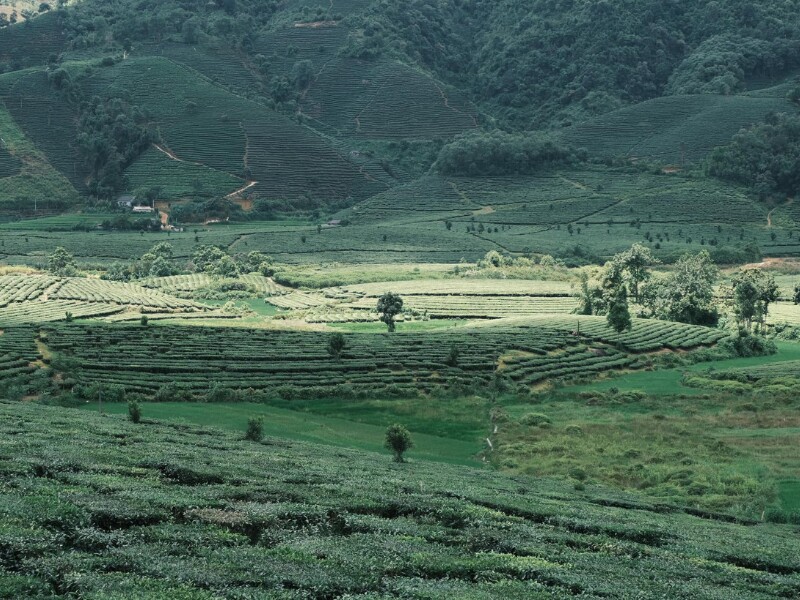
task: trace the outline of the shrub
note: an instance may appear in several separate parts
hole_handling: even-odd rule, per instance
[[[344,337],[341,333],[334,333],[329,339],[327,349],[329,355],[334,358],[340,358],[342,353],[346,347],[346,341]]]
[[[394,424],[388,428],[386,432],[385,447],[393,452],[395,462],[401,463],[404,462],[403,454],[408,450],[413,447],[413,441],[410,433],[406,428],[399,424]]]
[[[538,413],[528,413],[520,419],[520,424],[527,426],[540,426],[544,424],[550,424],[551,422],[550,418],[544,414]]]
[[[260,442],[263,438],[263,432],[264,418],[260,416],[258,417],[252,417],[248,419],[247,429],[245,435],[245,439],[256,442]]]
[[[132,423],[137,424],[141,421],[141,408],[139,402],[135,400],[130,400],[128,403],[128,413],[129,419]]]

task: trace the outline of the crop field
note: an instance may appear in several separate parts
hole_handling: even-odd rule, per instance
[[[769,306],[768,322],[772,324],[786,324],[794,326],[800,326],[800,305],[797,305],[792,302],[777,302]]]
[[[417,333],[410,331],[390,335],[370,333],[346,333],[346,351],[337,359],[327,353],[328,332],[316,331],[164,326],[151,328],[123,326],[67,325],[46,328],[46,342],[51,351],[76,359],[80,365],[77,379],[89,383],[117,383],[131,390],[151,393],[170,382],[185,385],[192,393],[204,393],[211,383],[239,389],[261,389],[273,392],[281,386],[334,389],[340,385],[372,390],[394,385],[417,390],[460,382],[474,384],[490,382],[497,371],[530,385],[546,379],[586,375],[622,367],[635,368],[644,364],[638,354],[665,349],[690,349],[713,344],[724,336],[721,332],[693,326],[637,320],[633,330],[620,335],[609,329],[602,317],[549,318],[540,320],[532,319],[503,320],[496,327],[457,327]],[[455,363],[447,359],[453,346],[459,351]]]
[[[0,178],[11,177],[18,174],[20,171],[22,163],[9,153],[8,149],[3,145],[0,149]]]
[[[118,417],[99,417],[85,412],[4,402],[0,404],[0,472],[7,485],[2,497],[3,586],[13,598],[32,593],[65,598],[60,589],[95,598],[130,597],[134,594],[202,600],[224,595],[295,597],[392,594],[402,597],[476,597],[531,598],[610,597],[618,593],[620,580],[638,597],[746,597],[754,600],[798,595],[800,563],[794,531],[785,526],[740,524],[713,513],[694,512],[593,486],[578,494],[570,484],[542,478],[511,477],[479,470],[422,461],[394,467],[386,455],[269,438],[264,444],[243,441],[237,434],[188,426],[151,423],[135,426]]]
[[[764,381],[769,382],[776,379],[800,379],[800,360],[788,361],[722,370],[713,373],[713,377],[719,379],[733,379],[748,382],[757,382]]]
[[[22,324],[66,320],[68,313],[74,318],[99,317],[127,311],[165,313],[202,312],[208,308],[192,301],[178,298],[134,284],[86,278],[60,278],[47,275],[9,275],[0,277],[0,326],[13,326]]]
[[[213,83],[226,88],[238,94],[247,95],[251,94],[254,87],[258,88],[259,82],[251,70],[243,64],[242,57],[228,47],[218,44],[213,46],[164,43],[154,47],[144,46],[139,49],[135,49],[133,54],[137,56],[153,55],[163,57],[187,66],[205,76]]]
[[[244,186],[245,181],[228,173],[196,164],[173,160],[155,148],[151,148],[139,157],[126,171],[131,189],[148,189],[156,186],[161,190],[159,198],[169,200],[187,197],[215,197],[224,196]]]
[[[260,104],[232,94],[184,66],[165,58],[148,57],[128,60],[115,66],[101,70],[89,80],[90,93],[103,94],[123,77],[134,101],[149,111],[157,122],[163,141],[178,159],[201,165],[239,177],[248,177],[259,182],[254,191],[283,198],[294,198],[306,193],[343,199],[351,195],[356,199],[363,198],[387,187],[349,161],[348,157],[320,136]]]
[[[369,139],[430,139],[438,137],[446,139],[463,132],[477,127],[477,111],[462,94],[446,87],[427,76],[399,63],[389,61],[375,62],[344,58],[337,58],[325,64],[303,99],[303,112],[340,135]]]
[[[4,330],[0,334],[0,381],[6,380],[34,373],[39,367],[33,364],[41,358],[38,350],[34,342],[35,333],[32,329],[24,328],[13,328]]]
[[[84,191],[86,174],[80,162],[76,144],[77,136],[76,115],[63,97],[49,85],[46,72],[43,68],[10,73],[0,76],[0,99],[16,123],[26,136],[47,159],[47,162],[60,172],[75,189]]]
[[[2,148],[12,157],[4,161],[7,169],[6,176],[0,179],[0,196],[2,200],[0,207],[5,212],[11,209],[14,216],[35,214],[39,210],[63,209],[77,201],[77,193],[68,180],[51,165],[44,156],[26,136],[26,132],[16,122],[0,99],[0,136],[4,142]],[[17,173],[9,175],[11,169],[18,160],[21,166]],[[0,87],[8,82],[0,76]]]
[[[796,110],[783,93],[780,97],[703,95],[662,97],[621,109],[565,130],[563,140],[576,147],[585,148],[594,154],[613,157],[641,158],[665,164],[678,165],[703,160],[713,148],[727,143],[741,129],[763,120],[770,112],[787,112]]]
[[[7,63],[15,63],[23,67],[27,67],[45,63],[50,54],[58,54],[63,50],[66,41],[59,17],[55,14],[45,14],[20,27],[5,27],[0,30],[0,61]]]
[[[215,282],[210,275],[203,273],[193,273],[193,274],[148,278],[138,282],[141,286],[160,290],[167,294],[185,294],[190,295],[200,289],[212,287]],[[254,273],[239,275],[236,280],[243,282],[263,296],[276,296],[288,293],[291,289],[275,283],[273,279]]]

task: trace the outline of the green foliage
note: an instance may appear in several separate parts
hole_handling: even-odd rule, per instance
[[[440,174],[478,177],[485,176],[512,175],[529,175],[549,165],[569,162],[574,159],[573,151],[561,146],[551,138],[541,134],[509,134],[499,131],[489,133],[475,132],[464,134],[441,149],[434,167]]]
[[[76,274],[77,268],[74,256],[64,248],[59,246],[48,256],[47,260],[48,270],[55,275],[64,276],[70,276]]]
[[[460,353],[459,349],[457,345],[453,344],[450,349],[446,358],[445,359],[445,364],[450,367],[457,367],[459,362]]]
[[[709,158],[709,172],[716,177],[744,184],[751,187],[761,198],[775,198],[782,200],[788,197],[794,197],[800,190],[800,116],[785,114],[772,115],[765,123],[758,124],[737,134],[729,145],[716,149]]]
[[[0,588],[12,597],[158,598],[204,600],[220,597],[318,596],[393,596],[401,598],[500,598],[515,600],[581,595],[601,597],[618,595],[620,581],[637,597],[772,597],[777,590],[792,594],[800,561],[792,527],[743,521],[711,509],[687,508],[587,483],[584,493],[575,495],[574,483],[417,460],[412,469],[388,467],[372,453],[276,439],[267,445],[244,442],[240,433],[173,423],[136,427],[124,419],[25,403],[0,402],[0,433],[9,460],[0,461],[4,486],[2,508]],[[599,465],[618,462],[612,451],[599,460],[595,446],[588,448],[593,461],[582,467],[592,482]],[[631,553],[647,553],[648,578],[630,560]],[[536,432],[558,441],[560,426]],[[601,539],[610,552],[586,552]],[[684,476],[695,477],[693,467],[683,466]],[[651,468],[649,451],[640,459]],[[575,447],[575,437],[563,441]]]
[[[344,337],[341,333],[333,333],[328,340],[327,350],[329,355],[334,358],[340,358],[346,347],[346,341]]]
[[[392,292],[387,292],[378,299],[377,310],[380,315],[380,320],[386,324],[389,332],[394,332],[396,327],[395,322],[395,317],[401,313],[403,308],[403,300],[399,295]]]
[[[137,424],[141,421],[141,406],[137,400],[128,400],[128,413],[129,419],[132,423]]]
[[[245,434],[245,439],[256,442],[260,442],[263,438],[264,418],[260,416],[258,417],[252,417],[248,419],[247,428]]]
[[[731,280],[731,301],[736,319],[739,327],[749,332],[753,330],[755,324],[757,331],[764,331],[770,305],[779,299],[779,289],[772,274],[760,269],[744,269],[734,274]]]
[[[651,274],[649,270],[650,267],[660,262],[653,255],[650,249],[640,244],[635,244],[628,250],[615,256],[613,260],[619,262],[624,273],[631,294],[636,302],[640,301],[639,287],[650,279]]]
[[[154,136],[146,127],[146,117],[138,107],[133,106],[119,98],[105,100],[96,97],[80,105],[79,133],[77,143],[84,164],[90,174],[91,180],[89,186],[92,193],[101,198],[110,198],[124,187],[125,183],[123,172],[154,140]]]
[[[642,291],[642,302],[654,317],[667,320],[700,325],[715,325],[719,318],[714,291],[714,285],[719,275],[719,270],[706,250],[694,255],[686,254],[679,259],[674,268],[666,278],[648,283]]]
[[[747,75],[767,71],[776,65],[785,65],[795,60],[793,55],[795,51],[787,40],[781,38],[767,39],[725,33],[711,37],[700,44],[676,69],[672,74],[666,90],[668,94],[711,94],[730,95],[744,90]]]
[[[760,335],[753,334],[749,331],[745,329],[739,331],[737,335],[721,342],[721,347],[730,351],[734,356],[744,357],[765,356],[775,354],[777,350],[775,342]]]
[[[385,447],[394,453],[394,461],[400,463],[404,462],[403,456],[405,452],[412,448],[414,445],[410,432],[403,426],[399,424],[393,424],[386,431]]]
[[[632,321],[628,306],[627,292],[624,286],[619,286],[611,297],[609,304],[607,315],[607,321],[610,327],[619,333],[632,329]]]

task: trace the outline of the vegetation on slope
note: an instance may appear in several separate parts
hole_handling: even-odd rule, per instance
[[[92,416],[82,412],[2,402],[0,406],[0,479],[3,483],[0,540],[0,579],[5,596],[110,598],[129,597],[208,599],[221,596],[233,598],[392,597],[568,598],[573,596],[651,598],[677,594],[693,597],[736,594],[753,598],[789,597],[800,592],[800,560],[792,531],[777,526],[731,524],[725,517],[649,502],[594,487],[578,493],[569,484],[519,478],[425,462],[393,463],[389,456],[269,439],[259,443],[219,431]],[[650,576],[642,577],[643,562]]]

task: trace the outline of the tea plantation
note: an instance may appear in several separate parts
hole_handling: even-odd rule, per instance
[[[539,320],[501,320],[487,327],[463,327],[422,332],[399,332],[393,335],[370,333],[346,333],[346,348],[339,357],[330,355],[327,348],[329,333],[320,331],[280,330],[215,327],[160,327],[83,325],[48,326],[41,330],[40,339],[52,352],[74,361],[75,368],[66,375],[83,384],[118,384],[129,390],[152,394],[175,384],[181,389],[174,393],[205,394],[212,384],[229,388],[262,390],[284,396],[341,393],[409,393],[441,386],[471,385],[477,389],[501,375],[528,385],[552,378],[584,376],[615,369],[644,367],[648,353],[663,349],[692,349],[713,345],[726,334],[710,329],[664,322],[639,320],[630,332],[615,334],[601,317],[573,317],[560,320],[550,317]],[[449,358],[453,347],[459,352],[456,360]]]
[[[581,492],[560,481],[505,476],[478,470],[421,461],[397,465],[388,456],[268,438],[257,444],[217,430],[147,422],[137,425],[122,420],[53,408],[2,402],[0,406],[0,592],[7,598],[79,597],[84,598],[381,598],[604,598],[789,598],[800,594],[800,557],[795,534],[790,527],[736,522],[724,516],[659,504],[592,486]]]

